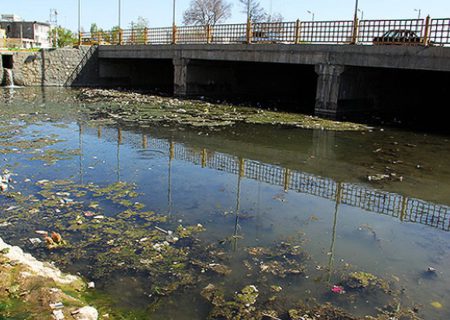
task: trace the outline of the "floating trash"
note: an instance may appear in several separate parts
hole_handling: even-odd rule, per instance
[[[338,285],[334,285],[331,290],[333,293],[340,294],[344,294],[345,292],[345,291],[344,287]]]
[[[59,303],[54,303],[49,305],[51,309],[60,309],[64,308],[64,304],[61,302],[57,302]]]
[[[436,301],[432,301],[434,302],[431,302],[431,306],[432,306],[437,309],[442,309],[443,307],[443,306],[440,302]]]
[[[36,245],[42,243],[42,240],[38,238],[30,238],[29,241],[34,245]]]

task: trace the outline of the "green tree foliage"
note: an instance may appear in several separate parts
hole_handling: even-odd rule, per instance
[[[149,20],[140,16],[139,15],[136,22],[132,21],[130,25],[131,27],[131,32],[130,36],[127,40],[128,42],[141,44],[145,41],[146,37],[145,32],[149,25]]]
[[[60,26],[56,28],[55,28],[50,31],[50,36],[53,41],[54,47],[56,43],[56,47],[61,47],[70,46],[74,44],[78,41],[77,37],[73,32],[68,29],[67,29]],[[56,42],[55,41],[56,38]]]

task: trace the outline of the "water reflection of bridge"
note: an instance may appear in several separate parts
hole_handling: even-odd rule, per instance
[[[280,166],[234,156],[229,154],[203,149],[192,148],[180,143],[172,142],[166,139],[156,138],[143,134],[141,145],[144,149],[148,148],[159,151],[167,155],[170,160],[177,160],[186,161],[202,167],[227,172],[241,177],[255,180],[282,187],[286,191],[290,190],[331,200],[337,203],[359,208],[364,210],[397,218],[403,222],[419,223],[446,231],[450,231],[450,206],[435,204],[423,200],[407,197],[399,194],[377,190],[353,183],[345,183],[303,172],[284,168]],[[118,136],[118,147],[122,142],[123,136],[120,128]],[[108,131],[107,138],[111,138],[109,129]],[[126,141],[135,145],[135,141]]]

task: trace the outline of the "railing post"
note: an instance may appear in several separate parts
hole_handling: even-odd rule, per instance
[[[175,148],[174,148],[175,146],[173,141],[170,142],[169,152],[169,156],[170,160],[173,160],[174,158],[175,152]]]
[[[102,33],[100,32],[99,31],[97,36],[98,40],[98,45],[100,45],[102,41]]]
[[[239,160],[239,177],[241,177],[241,178],[245,176],[245,159],[241,158]]]
[[[250,44],[252,41],[252,23],[250,19],[249,18],[247,22],[246,39],[248,44]]]
[[[423,38],[423,44],[424,46],[428,46],[429,45],[430,31],[430,25],[431,19],[429,15],[426,17],[425,24],[425,28]]]
[[[176,44],[177,42],[177,28],[175,24],[174,23],[172,30],[172,44]]]
[[[147,45],[148,41],[148,29],[146,26],[144,29],[143,40],[143,44],[146,45]]]
[[[284,190],[286,193],[289,189],[290,177],[290,170],[286,168],[285,170],[284,168],[284,178],[283,180]]]
[[[201,160],[201,164],[202,168],[205,168],[207,164],[207,150],[205,149],[202,150]]]
[[[353,26],[353,30],[351,44],[356,44],[357,42],[358,35],[358,31],[359,19],[357,17],[354,19]]]
[[[135,34],[135,30],[132,26],[131,33],[131,44],[134,45],[136,40],[135,37],[136,39]]]
[[[212,41],[212,29],[211,25],[208,24],[206,27],[206,32],[207,40],[206,38],[207,44],[210,44]]]
[[[122,45],[123,37],[123,30],[121,29],[119,29],[119,40],[118,44],[121,45]]]
[[[293,43],[298,44],[300,43],[300,32],[301,24],[299,19],[298,18],[296,22],[295,33],[295,42]]]

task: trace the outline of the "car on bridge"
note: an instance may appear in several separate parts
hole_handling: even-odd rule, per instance
[[[424,38],[417,35],[415,31],[404,29],[397,29],[393,30],[389,30],[381,36],[373,38],[373,45],[424,45]]]

